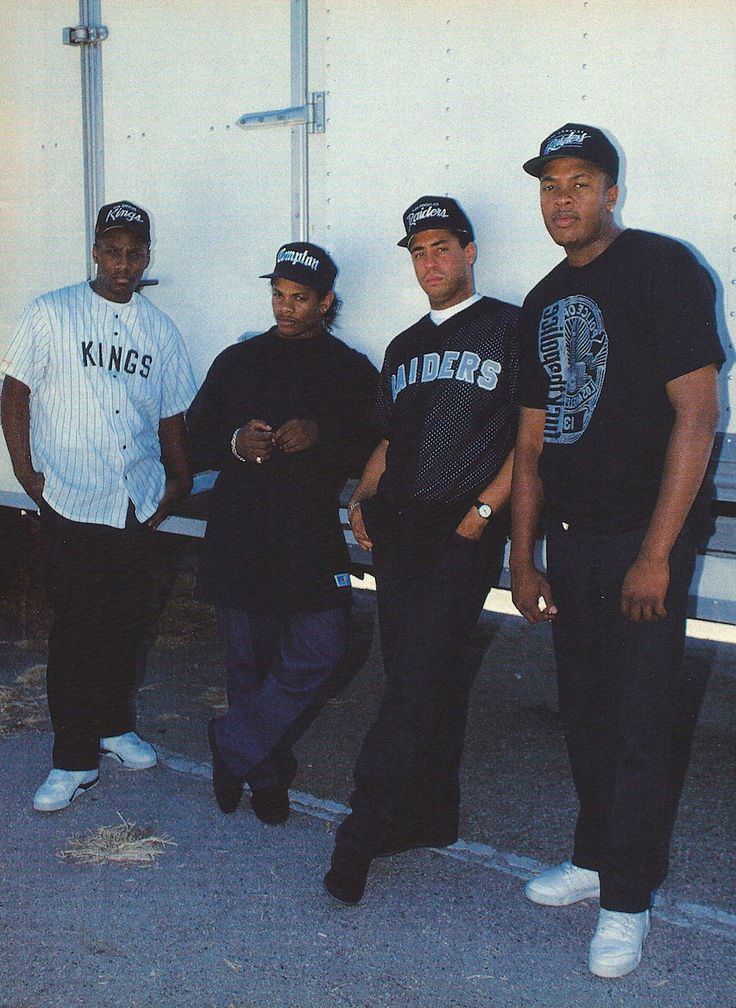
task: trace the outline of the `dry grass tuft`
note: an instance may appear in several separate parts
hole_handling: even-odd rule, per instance
[[[82,836],[67,839],[68,848],[59,852],[59,857],[72,862],[92,864],[115,863],[147,865],[153,864],[168,846],[176,846],[176,842],[167,837],[148,835],[148,831],[126,820],[118,813],[121,820],[119,825],[108,827],[101,827]]]
[[[45,666],[34,666],[19,674],[11,686],[0,686],[0,735],[10,734],[20,730],[30,730],[46,724],[48,720],[45,691]]]
[[[163,650],[174,650],[188,647],[201,640],[211,638],[215,632],[215,620],[213,608],[193,598],[195,581],[193,574],[179,573],[174,583],[166,606],[159,619],[156,646]]]

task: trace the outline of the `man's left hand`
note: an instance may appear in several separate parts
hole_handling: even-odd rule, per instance
[[[456,533],[462,537],[471,540],[476,541],[480,540],[490,520],[481,517],[475,507],[471,507],[459,524],[456,529]]]
[[[666,617],[664,602],[669,584],[670,573],[668,560],[654,560],[638,557],[628,571],[623,583],[620,607],[622,614],[636,622],[654,621]]]
[[[155,512],[145,524],[152,529],[156,529],[176,504],[185,498],[191,491],[192,483],[191,479],[177,478],[169,478],[166,482],[163,496]]]
[[[301,452],[311,448],[319,441],[319,427],[313,420],[294,418],[285,423],[273,434],[273,442],[276,447],[287,453]]]

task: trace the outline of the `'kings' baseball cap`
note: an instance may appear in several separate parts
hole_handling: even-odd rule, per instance
[[[403,218],[406,235],[397,244],[403,247],[408,247],[411,240],[417,233],[427,230],[444,229],[459,235],[467,236],[469,242],[474,240],[472,225],[464,212],[454,198],[435,196],[423,196],[414,202],[403,214]]]
[[[551,160],[563,157],[571,157],[591,162],[607,173],[616,182],[618,178],[619,162],[619,155],[612,143],[599,129],[585,124],[567,123],[548,136],[541,144],[538,156],[524,163],[523,168],[527,173],[538,178],[542,175],[545,165]]]
[[[259,278],[282,278],[311,288],[324,295],[332,289],[338,270],[333,260],[324,249],[311,243],[293,242],[281,246],[277,253],[274,271]]]
[[[150,244],[150,222],[148,214],[141,208],[127,201],[119,201],[102,207],[98,213],[95,231],[96,237],[114,228],[127,228]]]

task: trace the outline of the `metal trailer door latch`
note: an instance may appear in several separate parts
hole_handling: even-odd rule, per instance
[[[89,45],[98,43],[105,40],[108,36],[108,29],[104,26],[78,26],[76,27],[67,27],[62,30],[62,42],[66,45]]]
[[[309,134],[325,133],[325,92],[310,92],[306,105],[246,114],[241,116],[237,121],[237,125],[245,129],[263,126],[293,126],[305,125]]]

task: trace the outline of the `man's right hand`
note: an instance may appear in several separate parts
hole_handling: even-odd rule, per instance
[[[273,435],[273,428],[262,420],[253,419],[243,426],[239,428],[236,440],[236,446],[238,454],[248,461],[260,464],[268,460],[274,452]]]
[[[348,513],[348,519],[357,543],[363,550],[368,551],[372,549],[373,544],[367,533],[362,514],[360,503]]]
[[[557,609],[554,603],[549,583],[539,570],[532,564],[511,567],[512,598],[515,605],[528,622],[533,623],[553,620],[557,614]],[[540,609],[540,597],[544,604]]]

